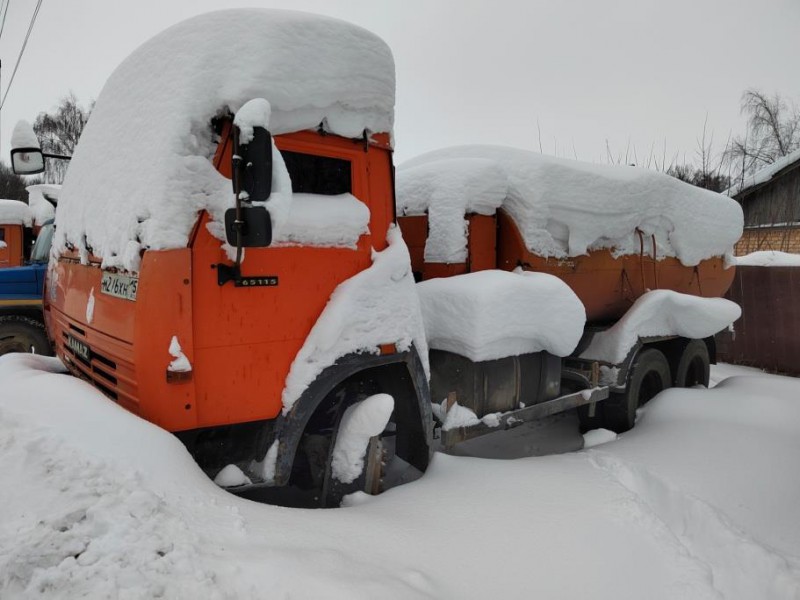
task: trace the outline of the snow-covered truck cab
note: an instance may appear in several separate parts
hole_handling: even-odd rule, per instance
[[[336,20],[282,11],[236,10],[204,15],[178,25],[145,44],[117,69],[102,92],[69,169],[58,211],[58,226],[46,297],[49,326],[58,354],[74,374],[87,380],[120,405],[179,436],[202,467],[223,485],[237,487],[299,485],[329,503],[352,487],[378,491],[381,460],[387,451],[420,472],[427,467],[430,448],[430,408],[427,386],[427,352],[407,251],[394,222],[391,133],[394,86],[393,61],[386,45],[370,33]],[[351,461],[331,459],[340,425],[357,406],[365,406],[373,431],[360,441],[371,449]],[[162,68],[162,57],[183,57]],[[158,69],[147,70],[148,61],[158,61]]]

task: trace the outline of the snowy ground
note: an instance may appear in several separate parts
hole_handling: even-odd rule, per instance
[[[174,437],[124,412],[82,382],[53,372],[58,363],[41,357],[13,355],[0,358],[0,598],[34,597],[149,598],[408,598],[775,599],[800,599],[800,381],[724,365],[713,370],[716,389],[668,390],[648,405],[635,429],[616,440],[583,451],[568,418],[553,421],[551,429],[563,431],[562,454],[502,460],[436,454],[429,472],[419,481],[338,510],[314,511],[261,505],[229,495],[205,478]],[[542,453],[541,442],[519,439],[533,455]],[[528,431],[540,436],[547,426]]]

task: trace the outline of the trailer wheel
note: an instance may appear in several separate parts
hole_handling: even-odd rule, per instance
[[[27,353],[34,353],[42,355],[51,356],[52,352],[51,346],[42,323],[32,318],[18,315],[0,316],[0,355],[14,352]]]
[[[629,430],[633,427],[635,422],[636,410],[662,391],[670,387],[672,382],[669,364],[663,353],[653,348],[646,348],[639,353],[632,364],[625,392],[621,393],[612,393],[604,403],[604,419],[606,428],[621,433]]]
[[[684,387],[688,388],[698,385],[702,385],[708,387],[710,376],[710,358],[707,346],[704,341],[696,339],[692,339],[685,346],[682,352],[675,372],[674,383],[675,387]]]

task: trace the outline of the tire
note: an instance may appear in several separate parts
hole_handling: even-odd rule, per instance
[[[692,339],[684,347],[677,365],[674,376],[674,386],[688,388],[698,385],[702,385],[708,387],[710,376],[710,358],[707,346],[704,341],[696,339]]]
[[[671,387],[672,379],[669,364],[663,353],[653,348],[642,349],[632,363],[625,392],[621,393],[612,393],[604,403],[603,411],[605,427],[618,433],[622,433],[629,430],[634,426],[637,409],[665,389]]]
[[[395,424],[391,419],[382,433],[371,438],[364,459],[364,467],[360,476],[350,483],[342,483],[334,478],[332,462],[337,440],[346,408],[364,398],[343,388],[339,388],[328,396],[326,403],[314,415],[307,426],[295,457],[290,485],[300,489],[305,498],[302,504],[294,505],[310,508],[335,508],[340,506],[344,496],[359,491],[374,495],[382,491],[384,468],[394,453]]]
[[[18,315],[0,316],[0,355],[14,352],[29,353],[34,353],[47,356],[52,356],[52,348],[42,323],[32,318]]]
[[[321,496],[321,507],[326,508],[338,508],[341,504],[344,496],[357,492],[364,492],[370,495],[376,495],[384,491],[383,484],[383,478],[386,466],[389,461],[388,452],[390,444],[387,443],[387,432],[394,424],[390,421],[385,431],[381,434],[371,438],[364,457],[364,467],[360,476],[350,483],[343,483],[336,480],[333,476],[331,459],[335,442],[331,445]]]

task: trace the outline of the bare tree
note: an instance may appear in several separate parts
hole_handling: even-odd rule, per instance
[[[741,101],[741,112],[748,115],[747,132],[742,136],[735,137],[726,152],[726,161],[741,170],[737,177],[749,174],[800,148],[800,111],[795,103],[786,100],[776,93],[772,98],[759,90],[749,89],[743,93]]]
[[[5,199],[12,199],[27,202],[28,198],[26,187],[33,184],[42,182],[39,178],[29,178],[27,179],[22,176],[15,174],[10,167],[5,164],[0,162],[0,198]]]
[[[683,164],[674,164],[667,169],[667,173],[681,180],[702,188],[720,192],[728,188],[731,183],[730,177],[722,172],[724,162],[725,150],[720,154],[714,150],[714,134],[708,132],[708,117],[706,116],[701,137],[697,139],[697,147],[695,153],[699,166],[694,166],[686,163],[685,156]],[[727,140],[726,151],[731,141]]]
[[[42,112],[36,118],[33,128],[39,139],[44,152],[71,156],[74,151],[85,125],[88,120],[93,104],[85,109],[80,105],[72,92],[61,100],[53,113]],[[48,183],[61,183],[65,176],[68,163],[62,160],[47,159],[45,178]]]

